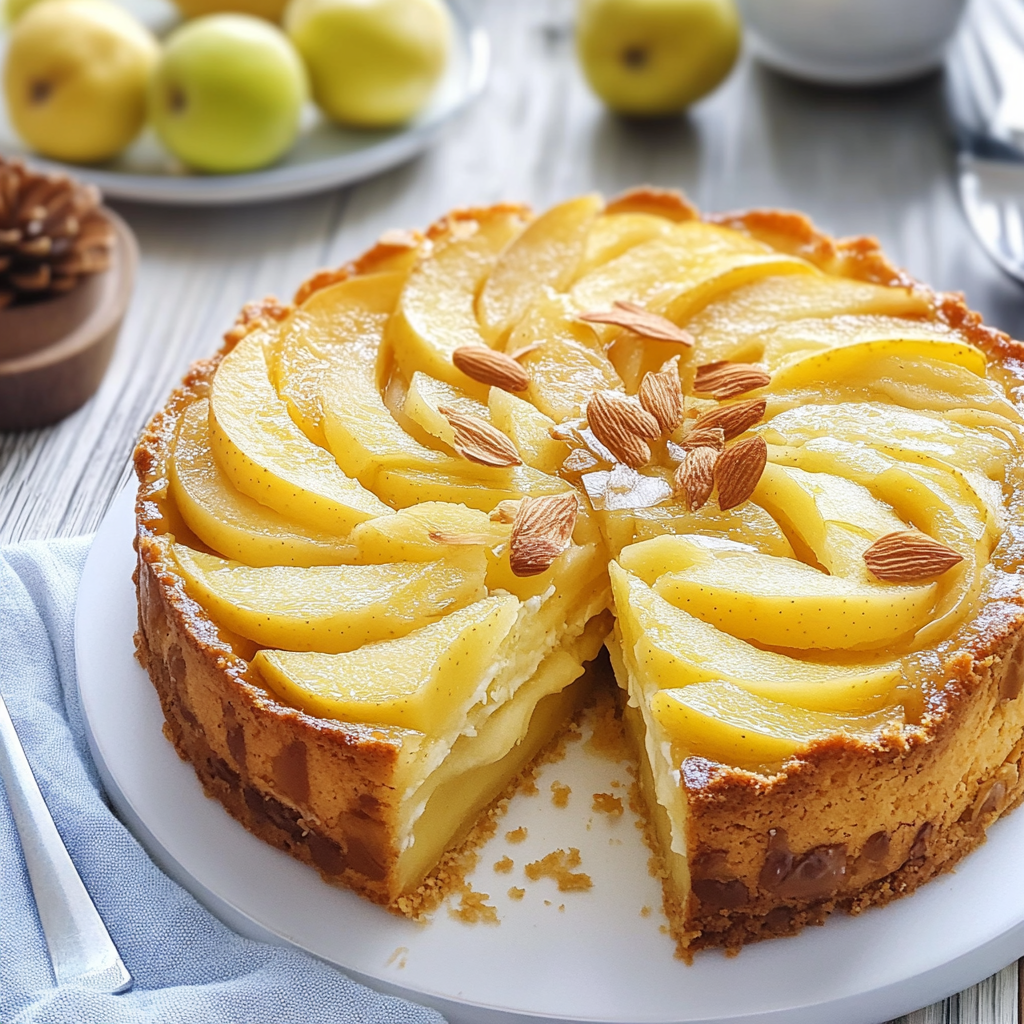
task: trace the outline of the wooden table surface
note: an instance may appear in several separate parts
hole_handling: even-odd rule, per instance
[[[193,359],[210,353],[244,301],[270,293],[285,297],[315,268],[339,263],[358,253],[387,228],[424,225],[452,206],[524,199],[541,208],[572,194],[597,189],[608,195],[639,182],[682,188],[705,210],[764,205],[802,209],[833,234],[876,234],[896,261],[937,288],[962,290],[988,321],[1018,337],[1024,336],[1024,292],[995,271],[970,233],[958,205],[940,74],[898,88],[850,93],[796,84],[743,59],[725,88],[681,118],[650,124],[628,124],[606,113],[586,89],[573,58],[572,5],[564,0],[493,0],[479,4],[479,17],[491,32],[494,62],[491,81],[483,99],[427,155],[359,186],[276,204],[221,209],[171,209],[114,203],[138,235],[143,255],[138,283],[111,368],[96,399],[56,427],[23,434],[0,434],[0,543],[92,532],[128,472],[128,461],[137,433]],[[1020,1024],[1016,964],[976,987],[900,1020],[917,1024]]]

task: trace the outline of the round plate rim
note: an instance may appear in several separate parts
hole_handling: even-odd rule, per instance
[[[604,1024],[622,1020],[627,1024],[818,1024],[825,1018],[833,1024],[869,1024],[913,1011],[979,982],[1024,953],[1024,886],[1013,918],[969,948],[955,948],[947,958],[937,958],[925,971],[899,977],[890,983],[824,1000],[820,999],[748,1013],[707,1016],[653,1017],[639,1013],[628,1018],[564,1015],[557,1016],[461,998],[420,987],[407,987],[328,958],[298,938],[273,931],[184,868],[148,828],[144,815],[124,793],[101,752],[90,716],[90,688],[96,680],[83,684],[83,652],[90,643],[88,633],[96,613],[90,602],[104,590],[112,553],[128,544],[124,532],[133,507],[134,488],[130,480],[110,504],[89,552],[77,598],[75,619],[76,679],[87,740],[103,784],[118,815],[160,867],[226,924],[247,937],[301,949],[329,962],[370,987],[434,1007],[447,1015],[451,1024],[525,1024],[537,1021]],[[756,944],[731,961],[741,972],[747,951],[785,950],[809,934],[828,938],[830,926],[869,918],[880,927],[888,910],[907,906],[930,892],[939,899],[938,887],[957,880],[957,873],[934,880],[911,897],[868,912],[856,919],[833,916],[823,929],[805,929],[801,936]],[[1024,811],[995,824],[991,840],[960,866],[969,869],[985,852],[1010,846],[1015,850],[1024,838]],[[224,815],[225,826],[240,829],[238,823]]]

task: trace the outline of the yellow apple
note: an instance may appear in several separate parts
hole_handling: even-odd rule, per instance
[[[452,29],[450,15],[441,0],[291,0],[284,17],[285,28],[306,62],[311,77],[314,100],[327,116],[343,124],[367,128],[386,128],[406,122],[424,107],[444,70],[451,47]]]
[[[585,76],[592,89],[608,106],[619,113],[636,116],[661,116],[677,113],[718,86],[729,73],[739,52],[740,22],[733,0],[580,0],[576,32],[577,51]]]
[[[275,22],[280,22],[287,4],[288,0],[172,0],[182,16],[188,19],[214,13],[229,12],[247,14]]]
[[[145,123],[147,81],[159,55],[159,45],[150,32],[128,12],[105,0],[49,0],[28,9],[11,30],[4,74],[4,87],[9,114],[16,131],[29,146],[47,157],[77,163],[90,163],[110,159],[131,142]]]

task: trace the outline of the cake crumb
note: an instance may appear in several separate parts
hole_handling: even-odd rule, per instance
[[[615,695],[601,692],[591,714],[592,726],[592,733],[585,745],[586,749],[610,760],[621,761],[628,758],[629,750]]]
[[[552,803],[555,807],[564,808],[568,805],[571,788],[557,781],[551,783]]]
[[[524,778],[519,788],[519,792],[526,796],[533,796],[538,794],[539,792],[535,779],[531,777],[527,778]]]
[[[585,873],[571,870],[580,866],[581,858],[579,848],[571,847],[568,852],[562,849],[556,850],[539,860],[526,865],[524,870],[529,879],[536,881],[543,877],[549,877],[556,881],[559,891],[582,891],[589,890],[593,884],[590,876]]]
[[[405,969],[407,961],[406,958],[409,951],[408,947],[398,946],[386,962],[386,967],[396,963],[399,969]]]
[[[467,884],[460,895],[460,904],[458,908],[448,908],[449,916],[468,924],[484,923],[489,924],[500,924],[496,907],[485,902],[489,898],[489,894],[475,891]]]
[[[512,887],[507,890],[507,895],[511,900],[518,901],[522,900],[525,895],[525,889],[518,887]]]
[[[620,788],[623,784],[618,780],[613,780],[611,783],[611,788]]]
[[[659,926],[659,932],[663,934],[669,934],[669,929],[667,925],[663,924]]]
[[[644,918],[649,918],[652,912],[652,908],[648,905],[644,905],[640,911],[640,916]]]
[[[552,904],[552,901],[546,899],[543,901],[545,906],[549,906],[549,908]]]
[[[565,905],[564,903],[559,905],[558,910],[560,912],[564,912],[565,910]]]
[[[514,863],[512,859],[508,856],[504,856],[493,864],[493,870],[500,873],[508,873],[512,870]]]
[[[592,810],[617,817],[622,815],[624,811],[624,807],[621,798],[609,793],[594,793],[593,798]]]
[[[521,826],[505,833],[505,838],[509,843],[516,844],[522,843],[527,838],[528,832],[525,827]]]

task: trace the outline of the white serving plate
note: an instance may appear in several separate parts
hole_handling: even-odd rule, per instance
[[[8,119],[5,105],[0,97],[0,156],[25,158],[41,168],[68,172],[99,187],[107,197],[171,205],[221,205],[280,199],[322,191],[360,180],[406,161],[426,148],[441,131],[481,93],[487,80],[489,64],[488,35],[457,6],[450,3],[455,27],[455,42],[449,66],[428,107],[403,129],[376,132],[347,130],[325,121],[310,103],[304,112],[301,135],[285,158],[268,168],[243,174],[215,175],[191,173],[163,148],[149,128],[113,162],[94,166],[68,165],[38,157],[22,144]],[[125,4],[158,31],[174,19],[166,5],[146,0],[124,0]],[[0,66],[4,62],[5,40],[0,32]]]
[[[581,743],[570,744],[567,759],[542,769],[539,797],[516,796],[471,881],[476,889],[489,893],[500,914],[500,926],[464,925],[440,910],[428,925],[416,925],[324,883],[313,870],[257,840],[203,794],[190,766],[180,761],[161,733],[162,716],[154,689],[132,655],[137,606],[132,581],[133,486],[118,495],[99,529],[83,575],[75,618],[78,679],[90,745],[114,808],[160,866],[226,923],[245,935],[307,950],[381,990],[397,993],[439,1008],[453,1024],[525,1024],[541,1019],[648,1024],[876,1024],[972,985],[1024,953],[1024,812],[994,825],[988,843],[964,861],[956,873],[936,879],[911,897],[855,917],[836,917],[795,937],[748,946],[735,959],[708,950],[688,966],[673,957],[673,943],[663,931],[658,885],[647,872],[647,851],[628,811],[620,820],[591,812],[591,794],[628,780],[624,767],[589,754]],[[522,874],[522,865],[557,848],[578,847],[595,887],[590,892],[559,894],[550,879],[531,884]],[[568,809],[554,809],[548,788],[554,779],[573,787]],[[502,834],[522,824],[529,828],[526,843],[510,847]],[[507,852],[517,862],[512,874],[495,874],[491,865]],[[526,898],[514,904],[503,895],[512,884],[526,888]]]

